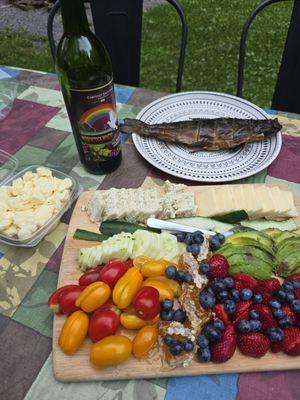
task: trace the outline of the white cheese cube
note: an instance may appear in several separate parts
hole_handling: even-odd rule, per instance
[[[45,205],[41,205],[35,210],[34,215],[34,220],[36,223],[38,227],[41,227],[42,226],[52,217],[54,209],[53,206]]]
[[[37,225],[36,225],[33,223],[29,223],[20,228],[17,234],[19,239],[26,239],[30,237],[37,229]]]
[[[2,231],[4,232],[1,232],[6,235],[11,237],[16,236],[18,231],[16,226],[12,224],[6,229]]]
[[[50,177],[52,176],[52,171],[50,169],[43,167],[38,167],[36,170],[38,176],[43,177],[41,176]]]
[[[29,171],[25,173],[23,177],[23,181],[28,182],[33,180],[36,175],[36,174],[31,171]]]

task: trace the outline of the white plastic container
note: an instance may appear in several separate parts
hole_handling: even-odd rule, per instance
[[[54,229],[58,224],[63,214],[70,208],[72,204],[77,198],[82,190],[82,187],[76,179],[60,171],[47,167],[45,167],[51,171],[53,176],[62,179],[69,178],[72,182],[72,186],[70,190],[70,199],[65,203],[61,209],[48,220],[46,224],[41,227],[29,237],[25,239],[21,239],[8,236],[0,232],[0,242],[10,245],[20,247],[34,247],[42,240],[44,236]],[[28,171],[36,172],[37,167],[43,167],[40,165],[32,165],[15,174],[18,164],[17,159],[8,153],[0,149],[0,186],[10,186],[13,180],[20,178]]]

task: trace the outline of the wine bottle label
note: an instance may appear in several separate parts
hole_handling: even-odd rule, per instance
[[[118,129],[115,97],[113,83],[111,80],[107,85],[91,89],[71,89],[71,106],[73,113],[73,117],[77,123],[84,153],[87,161],[94,162],[98,162],[105,161],[109,158],[116,157],[120,151],[120,135]]]

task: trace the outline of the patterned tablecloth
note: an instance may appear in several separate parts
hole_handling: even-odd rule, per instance
[[[213,399],[272,400],[276,398],[288,400],[299,399],[299,389],[300,371],[234,374],[181,378],[85,383],[62,383],[55,380],[52,373],[51,339],[52,333],[52,314],[47,307],[47,299],[56,286],[61,257],[71,212],[70,210],[63,217],[56,229],[43,239],[37,247],[28,249],[0,245],[0,400],[44,400],[69,399],[76,400],[105,399],[152,400],[156,399],[179,400]],[[110,175],[97,176],[86,173],[79,161],[65,107],[56,75],[3,67],[0,70],[0,91],[11,82],[18,83],[15,102],[12,109],[5,119],[0,120],[0,148],[14,155],[19,160],[19,170],[34,163],[56,168],[76,178],[86,190],[99,188],[104,189],[112,187],[139,187],[148,176],[166,179],[170,177],[151,166],[140,157],[129,138],[123,136],[123,160],[120,168]],[[275,112],[284,126],[283,147],[276,161],[268,169],[242,182],[260,182],[289,181],[293,190],[300,196],[300,115]],[[116,85],[119,118],[135,117],[142,107],[164,94],[148,90]]]

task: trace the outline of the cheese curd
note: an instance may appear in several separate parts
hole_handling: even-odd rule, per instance
[[[70,198],[72,183],[70,178],[60,179],[53,176],[50,169],[43,167],[37,167],[36,172],[28,171],[22,177],[14,180],[11,186],[2,186],[0,189],[0,209],[1,213],[0,230],[1,233],[11,237],[16,237],[19,239],[26,239],[33,235],[38,229],[46,224],[63,206]]]

